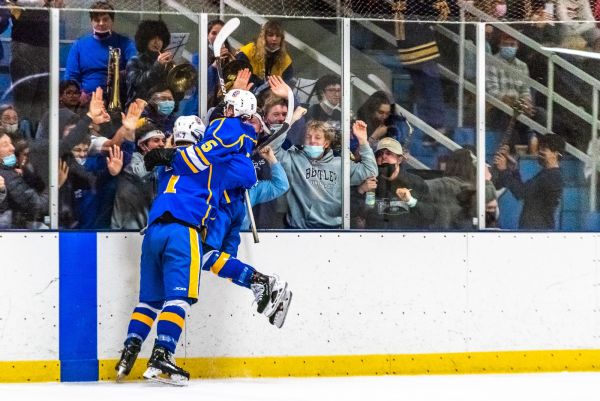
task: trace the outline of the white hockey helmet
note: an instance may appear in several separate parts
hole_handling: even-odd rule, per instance
[[[257,101],[255,96],[250,92],[246,90],[236,89],[226,93],[224,100],[227,107],[232,106],[234,114],[233,116],[236,117],[243,116],[247,117],[251,117],[256,114],[257,110]]]
[[[194,115],[190,115],[188,116],[179,116],[175,122],[173,130],[174,142],[176,145],[180,143],[195,143],[202,139],[205,131],[205,125],[199,117]]]

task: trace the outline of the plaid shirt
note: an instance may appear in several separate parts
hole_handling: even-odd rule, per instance
[[[531,95],[529,86],[527,86],[522,78],[524,76],[529,77],[529,73],[528,66],[523,62],[515,58],[509,62],[503,59],[497,54],[494,56],[512,68],[499,68],[489,62],[486,66],[486,92],[497,99],[507,96],[518,98],[526,98],[531,100]]]

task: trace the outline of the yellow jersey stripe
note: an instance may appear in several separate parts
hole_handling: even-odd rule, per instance
[[[208,184],[207,187],[209,192],[209,196],[207,198],[206,202],[208,205],[206,212],[203,218],[202,219],[202,226],[206,226],[206,224],[205,223],[210,214],[212,206],[210,205],[210,201],[212,197],[211,180],[212,182],[212,165],[210,165],[209,168]]]
[[[162,312],[159,317],[159,320],[168,321],[173,323],[180,327],[182,329],[184,328],[184,324],[185,322],[183,318],[177,314],[172,312]]]
[[[215,262],[211,268],[211,270],[214,274],[218,274],[229,259],[231,255],[225,252],[222,252],[218,259]]]
[[[187,156],[184,150],[179,153],[181,154],[184,161],[193,173],[198,173],[199,171],[190,161]]]
[[[198,298],[198,293],[200,270],[200,256],[198,234],[197,230],[189,227],[190,245],[190,258],[191,256],[190,266],[188,292],[188,297],[196,299]]]
[[[198,147],[199,146],[195,146],[193,147],[195,152],[204,164],[207,166],[211,164],[206,158],[203,153]]]
[[[228,195],[227,191],[225,189],[223,193],[223,194],[225,198],[227,203],[231,203],[230,198]]]
[[[154,320],[150,317],[141,313],[137,312],[133,312],[131,319],[139,321],[145,324],[150,327],[152,327]]]

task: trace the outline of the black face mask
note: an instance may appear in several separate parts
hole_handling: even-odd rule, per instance
[[[494,227],[496,227],[496,221],[497,223],[496,217],[496,213],[494,212],[490,212],[486,211],[485,214],[485,224],[487,228]]]
[[[378,166],[379,175],[384,177],[388,177],[388,178],[392,176],[396,169],[396,164],[384,163]]]

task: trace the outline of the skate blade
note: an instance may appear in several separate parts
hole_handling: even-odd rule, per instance
[[[285,322],[288,312],[290,303],[291,303],[293,292],[289,291],[281,305],[282,310],[280,312],[279,307],[273,316],[272,322],[270,318],[270,322],[278,328],[281,329]]]
[[[288,284],[287,282],[284,282],[284,284],[280,289],[274,302],[268,302],[267,306],[263,312],[267,317],[271,317],[276,311],[278,307],[283,301],[287,290]]]
[[[189,384],[189,380],[185,377],[180,375],[172,375],[169,377],[162,377],[162,371],[158,369],[152,368],[148,368],[143,375],[144,379],[154,382],[180,387],[186,386]]]
[[[125,379],[127,376],[127,374],[125,374],[123,369],[119,369],[117,372],[116,378],[116,382],[118,383],[122,383]]]

